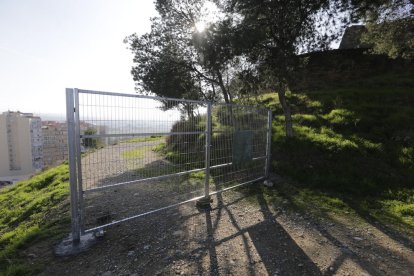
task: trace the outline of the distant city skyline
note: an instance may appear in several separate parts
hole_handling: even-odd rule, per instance
[[[134,33],[142,34],[150,30],[150,17],[157,16],[152,0],[137,1],[133,0],[113,1],[108,0],[68,1],[40,0],[15,1],[11,0],[2,0],[0,4],[0,90],[1,99],[0,104],[0,112],[11,111],[31,112],[41,116],[46,114],[60,117],[65,114],[65,88],[78,88],[127,93],[134,93],[134,83],[130,73],[133,55],[123,42],[125,37]]]

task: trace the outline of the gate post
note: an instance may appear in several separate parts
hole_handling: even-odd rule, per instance
[[[270,110],[268,110],[268,116],[267,121],[268,125],[267,128],[266,155],[265,173],[265,177],[268,178],[269,176],[269,171],[271,164],[271,143],[272,125],[272,111]]]
[[[212,116],[211,109],[212,105],[211,102],[208,102],[207,109],[206,131],[206,137],[205,141],[206,143],[205,164],[205,175],[206,173],[205,182],[205,197],[209,199],[210,186],[209,188],[210,170],[210,164],[211,146],[212,124],[211,126]]]
[[[204,197],[198,200],[196,204],[199,207],[209,207],[210,203],[210,189],[209,185],[210,175],[210,152],[211,146],[212,124],[211,125],[212,117],[212,112],[211,114],[212,103],[208,101],[207,106],[206,122],[205,141],[205,176],[204,193]]]
[[[81,154],[81,150],[80,127],[80,119],[79,96],[79,92],[76,87],[74,90],[74,106],[75,110],[74,115],[75,113],[74,119],[75,125],[74,129],[75,137],[74,141],[76,158],[75,157],[76,165],[77,178],[78,198],[78,218],[81,235],[85,235],[84,226],[84,213],[83,192],[82,171]]]
[[[80,228],[78,204],[78,193],[76,168],[76,149],[75,145],[76,141],[75,132],[75,118],[74,113],[76,112],[74,104],[74,90],[67,88],[66,91],[66,108],[68,136],[69,158],[69,173],[70,189],[71,211],[72,237],[73,244],[79,244],[80,240]]]
[[[81,225],[80,209],[82,202],[78,194],[82,194],[81,182],[78,183],[78,179],[81,179],[80,172],[77,167],[80,163],[80,149],[78,149],[80,136],[79,135],[79,109],[78,93],[77,89],[72,89],[66,88],[66,110],[68,138],[69,158],[69,174],[70,190],[71,212],[71,235],[55,246],[54,251],[55,255],[63,257],[77,254],[85,251],[95,244],[97,240],[93,233],[84,234]]]

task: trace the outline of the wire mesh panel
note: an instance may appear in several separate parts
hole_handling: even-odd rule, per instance
[[[268,110],[266,109],[254,106],[244,106],[219,104],[212,107],[212,135],[211,158],[211,191],[217,191],[244,183],[253,181],[264,177],[266,173],[266,160],[267,156],[266,147],[268,137]]]
[[[143,215],[197,199],[224,190],[265,178],[269,157],[269,118],[268,110],[256,107],[219,104],[215,105],[205,102],[93,91],[68,89],[67,96],[68,135],[69,145],[69,162],[71,173],[71,194],[73,229],[79,228],[85,231],[92,231]]]
[[[81,183],[82,189],[85,193],[83,212],[85,227],[91,228],[127,218],[137,213],[143,213],[202,195],[203,181],[195,173],[204,170],[206,107],[203,102],[166,99],[141,96],[79,90],[78,101],[78,125],[80,137],[80,147],[83,155],[80,159]]]
[[[193,156],[203,156],[204,144],[202,137],[205,131],[205,108],[202,103],[171,100],[160,100],[153,98],[130,97],[86,91],[79,91],[79,123],[82,151],[87,153],[82,160],[82,174],[83,190],[87,191],[114,185],[118,185],[144,179],[196,169],[204,168],[203,160],[194,159]]]

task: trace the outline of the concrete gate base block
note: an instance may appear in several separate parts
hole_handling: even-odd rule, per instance
[[[72,242],[72,235],[69,235],[69,237],[65,239],[58,244],[54,247],[54,252],[56,256],[61,257],[69,256],[78,254],[86,251],[96,244],[98,240],[97,237],[95,237],[94,233],[88,233],[80,236],[80,242],[76,244]]]
[[[196,207],[202,209],[206,209],[211,208],[210,203],[211,203],[214,201],[210,198],[212,197],[204,197],[196,201]]]

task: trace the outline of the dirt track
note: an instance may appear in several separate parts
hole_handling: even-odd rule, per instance
[[[370,223],[355,214],[342,215],[330,214],[331,219],[315,217],[291,210],[287,199],[278,205],[270,205],[264,196],[262,183],[256,183],[247,188],[232,190],[215,196],[211,210],[198,210],[193,202],[107,228],[104,238],[90,250],[77,256],[62,258],[55,257],[51,251],[52,244],[46,242],[28,250],[27,254],[36,256],[33,262],[43,263],[47,268],[41,275],[246,275],[414,275],[414,237],[386,230],[380,225]],[[174,179],[166,180],[115,188],[92,194],[86,198],[88,220],[89,226],[94,226],[95,220],[107,212],[109,219],[117,219],[146,211],[151,208],[164,206],[196,196],[198,191],[202,191],[203,185],[184,184]],[[160,156],[150,155],[148,166],[155,162],[155,168],[159,168]],[[122,149],[106,148],[107,153],[115,152],[119,155]],[[104,151],[93,153],[102,158]],[[113,172],[108,170],[105,177],[110,177]],[[278,181],[271,189],[277,189]],[[87,157],[93,159],[94,155]]]
[[[377,227],[352,216],[337,217],[334,221],[309,217],[305,215],[292,212],[283,204],[279,206],[269,206],[263,196],[261,187],[257,187],[255,195],[248,198],[238,191],[231,191],[214,198],[214,202],[210,211],[197,210],[192,203],[148,216],[108,229],[103,240],[89,251],[78,256],[65,258],[57,258],[50,255],[50,248],[44,248],[44,258],[50,260],[47,268],[43,275],[227,275],[413,275],[414,265],[413,238],[402,242],[392,238]]]

